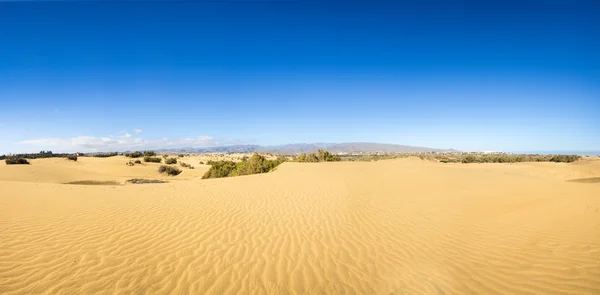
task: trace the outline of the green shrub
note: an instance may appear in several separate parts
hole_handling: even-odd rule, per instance
[[[246,157],[239,162],[227,161],[210,161],[206,163],[213,166],[207,171],[203,177],[203,179],[214,178],[228,177],[264,173],[274,170],[278,165],[285,161],[284,157],[276,160],[268,160],[263,156],[255,153],[251,158]]]
[[[319,148],[318,153],[309,153],[311,154],[302,153],[297,157],[296,157],[295,161],[300,162],[324,162],[341,161],[341,157],[338,155],[331,154],[331,153],[325,150],[320,149]]]
[[[165,157],[165,164],[177,164],[177,159],[175,158],[169,158]]]
[[[163,165],[159,167],[158,172],[173,176],[179,175],[182,171],[176,167]]]
[[[141,164],[143,163],[139,160],[135,160],[134,163],[137,164]]]
[[[30,164],[28,160],[23,158],[8,157],[5,159],[5,163],[8,165],[24,165]]]
[[[68,160],[77,161],[78,159],[77,155],[76,154],[73,154],[69,155],[66,157]]]
[[[150,162],[157,163],[161,163],[162,159],[158,157],[146,156],[144,156],[144,162]]]

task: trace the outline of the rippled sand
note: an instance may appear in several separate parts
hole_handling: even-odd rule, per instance
[[[224,179],[200,180],[207,167],[187,158],[196,168],[173,178],[159,176],[154,165],[128,167],[123,157],[105,159],[81,158],[76,163],[60,159],[33,160],[31,166],[0,166],[0,294],[384,294],[600,294],[600,182],[568,180],[600,177],[600,161],[584,161],[572,164],[442,164],[413,159],[403,159],[374,162],[310,163],[285,163],[272,173]],[[69,185],[64,182],[92,180],[122,182],[135,177],[172,179],[165,184],[91,185]]]

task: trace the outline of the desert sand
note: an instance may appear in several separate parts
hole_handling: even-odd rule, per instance
[[[81,158],[76,162],[59,159],[36,159],[29,165],[0,165],[0,294],[600,294],[600,181],[576,182],[570,180],[600,178],[600,160],[585,160],[570,164],[556,163],[486,164],[442,164],[413,158],[368,162],[309,163],[285,163],[272,173],[221,179],[200,179],[209,166],[198,164],[199,157],[183,158],[197,168],[173,177],[160,176],[156,171],[158,164],[126,166],[124,157],[102,158]],[[166,184],[120,184],[134,177],[169,179]],[[84,180],[113,181],[115,185],[73,185],[64,183]]]

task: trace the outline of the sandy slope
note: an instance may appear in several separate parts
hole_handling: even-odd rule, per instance
[[[200,180],[201,170],[184,171],[181,180],[163,184],[108,186],[80,186],[59,184],[77,178],[123,179],[137,175],[152,175],[154,168],[125,166],[122,158],[84,159],[77,163],[49,163],[56,160],[36,160],[30,167],[0,166],[0,294],[247,294],[590,294],[600,294],[600,183],[575,183],[564,181],[572,178],[599,177],[600,162],[568,164],[441,164],[412,159],[404,159],[364,163],[285,163],[274,173],[224,179]],[[52,170],[48,167],[66,166],[78,168]]]

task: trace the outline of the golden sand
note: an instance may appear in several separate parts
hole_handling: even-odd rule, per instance
[[[173,177],[160,176],[156,171],[159,164],[126,166],[124,157],[98,159],[80,157],[77,162],[60,159],[32,159],[32,165],[0,165],[0,294],[444,294],[600,294],[600,182],[573,182],[568,180],[600,177],[600,161],[582,161],[571,164],[540,163],[502,164],[441,164],[412,158],[374,162],[306,163],[284,163],[273,173],[222,179],[200,180],[209,166],[198,164],[198,158],[183,158],[197,168]],[[171,180],[165,184],[75,185],[63,184],[74,181],[111,181],[119,184],[130,178],[157,178]]]

